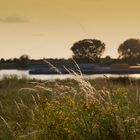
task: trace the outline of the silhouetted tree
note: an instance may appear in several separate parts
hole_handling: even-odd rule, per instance
[[[12,58],[11,60],[10,58],[5,61],[8,63],[12,63]]]
[[[73,58],[77,60],[77,59],[80,60],[78,59],[85,60],[96,60],[101,57],[103,53],[105,50],[105,44],[99,40],[93,39],[86,39],[82,40],[73,44],[73,47],[72,45],[71,49],[73,53]]]
[[[110,61],[111,59],[111,57],[110,56],[106,56],[105,59],[105,60]]]
[[[20,60],[17,58],[13,58],[13,62],[16,63]]]
[[[125,41],[121,44],[120,45],[118,49],[119,57],[120,58],[122,59],[126,59],[133,60],[131,59],[135,60],[133,59],[140,61],[140,40],[138,39],[129,39]]]
[[[5,61],[4,57],[3,59],[2,57],[0,61],[2,62],[0,63],[2,63],[6,62]]]
[[[29,67],[30,60],[28,55],[24,54],[25,55],[20,56],[18,63],[19,68],[20,67],[25,68]]]

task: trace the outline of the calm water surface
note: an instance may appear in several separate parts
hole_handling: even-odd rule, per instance
[[[0,79],[2,79],[5,75],[8,76],[12,75],[16,75],[20,78],[25,77],[31,79],[36,78],[34,79],[44,80],[59,79],[63,79],[72,78],[72,75],[67,74],[65,75],[61,74],[61,75],[59,74],[55,75],[57,74],[53,75],[46,75],[48,74],[44,75],[30,75],[28,70],[0,70]],[[106,74],[107,77],[118,77],[122,76],[122,77],[126,76],[134,78],[140,78],[140,74],[123,75],[116,75]],[[93,79],[98,78],[104,77],[105,76],[101,74],[99,75],[85,75],[85,78]]]

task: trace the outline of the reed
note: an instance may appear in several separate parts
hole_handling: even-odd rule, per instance
[[[73,79],[60,80],[50,81],[41,81],[24,79],[12,78],[5,78],[0,81],[0,88],[1,86],[0,95],[0,139],[3,140],[13,139],[42,140],[78,140],[76,139],[85,140],[91,140],[95,139],[100,140],[136,140],[140,139],[140,90],[139,83],[140,85],[140,80],[126,78],[106,78],[90,80],[86,79],[81,75],[77,75],[76,73],[73,73]]]

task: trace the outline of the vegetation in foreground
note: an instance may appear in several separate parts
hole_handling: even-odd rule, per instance
[[[5,78],[0,81],[0,140],[60,140],[120,140],[139,140],[140,138],[140,80],[130,79],[126,77],[124,78],[107,78],[91,80],[86,80],[81,76],[76,75],[73,79],[62,80],[48,81],[39,81],[35,80],[19,79],[16,77]]]

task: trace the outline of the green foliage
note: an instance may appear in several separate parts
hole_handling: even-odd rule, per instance
[[[47,81],[48,82],[40,81],[31,81],[24,79],[19,80],[15,77],[10,79],[6,78],[1,81],[0,82],[1,89],[0,94],[1,107],[0,112],[0,140],[17,139],[32,140],[78,140],[76,139],[85,140],[94,140],[92,139],[101,140],[136,140],[140,139],[140,104],[139,100],[140,96],[139,89],[137,85],[139,85],[139,80],[136,81],[120,83],[120,81],[116,79],[98,79],[86,81],[80,77],[75,77],[75,80],[69,79],[65,80]],[[116,86],[116,80],[119,83]],[[27,87],[29,88],[22,88]]]

